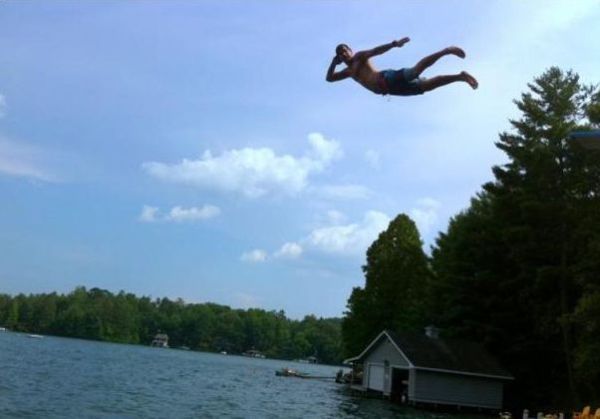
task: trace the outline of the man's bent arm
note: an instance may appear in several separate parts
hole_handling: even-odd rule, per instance
[[[365,58],[369,58],[378,55],[380,55],[388,51],[394,47],[402,47],[405,43],[409,42],[409,38],[405,37],[400,40],[395,40],[390,43],[381,45],[374,48],[370,50],[363,51],[357,54],[361,55]]]
[[[348,69],[345,69],[339,72],[335,72],[335,67],[339,64],[339,60],[337,56],[335,56],[332,60],[327,72],[326,79],[329,82],[333,82],[342,80],[350,76],[349,75]]]

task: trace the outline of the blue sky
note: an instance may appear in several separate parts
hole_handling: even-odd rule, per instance
[[[408,213],[418,224],[426,251],[448,222],[491,177],[491,166],[505,161],[493,143],[517,113],[512,103],[535,77],[554,64],[578,72],[586,83],[597,83],[600,63],[596,42],[600,37],[600,3],[596,1],[491,1],[401,2],[289,1],[257,1],[27,2],[4,0],[0,8],[0,293],[67,292],[79,285],[196,302],[214,302],[240,308],[284,309],[290,317],[341,315],[352,287],[365,284],[361,271],[366,248],[398,213]],[[477,92],[459,83],[419,97],[389,98],[373,95],[350,80],[332,84],[324,80],[336,44],[344,41],[359,51],[408,35],[412,42],[373,60],[378,69],[411,66],[423,56],[452,44],[464,47],[467,58],[444,57],[425,76],[470,71],[481,83]]]

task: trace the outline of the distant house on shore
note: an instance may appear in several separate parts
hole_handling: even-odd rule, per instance
[[[151,346],[154,347],[168,348],[169,347],[168,342],[169,338],[167,334],[161,333],[157,333],[154,337],[151,343]]]
[[[515,379],[507,372],[477,343],[439,338],[437,328],[427,327],[425,335],[392,332],[388,330],[383,331],[358,355],[343,362],[352,365],[355,371],[362,369],[363,379],[360,385],[353,384],[352,388],[367,392],[376,392],[396,400],[414,404],[420,403],[495,409],[501,409],[503,398],[503,387],[506,382]]]
[[[267,357],[259,351],[254,349],[251,349],[241,354],[244,356],[256,358],[261,358],[263,359]]]

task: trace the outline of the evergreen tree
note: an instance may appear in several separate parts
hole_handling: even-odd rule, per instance
[[[576,74],[552,68],[528,85],[529,90],[514,102],[522,113],[521,119],[510,121],[515,131],[501,133],[497,145],[510,158],[507,164],[492,168],[496,180],[484,185],[484,191],[466,212],[453,219],[447,234],[440,236],[433,254],[436,277],[434,289],[438,301],[443,290],[448,292],[450,300],[457,299],[472,306],[437,313],[450,327],[451,332],[470,338],[483,339],[517,377],[518,395],[531,402],[548,403],[549,396],[558,404],[577,403],[580,390],[574,356],[581,341],[574,315],[585,289],[600,272],[589,260],[598,256],[599,223],[600,163],[598,153],[591,153],[568,140],[571,131],[589,123],[585,116],[595,112],[598,96],[596,88],[581,85]],[[578,313],[585,319],[584,304]]]
[[[363,269],[366,281],[364,288],[354,288],[347,304],[348,310],[342,324],[342,331],[346,355],[354,355],[360,352],[368,342],[384,329],[401,330],[420,330],[427,324],[427,288],[430,276],[430,271],[427,258],[422,249],[422,242],[418,231],[414,223],[407,215],[401,214],[394,219],[387,228],[370,247],[367,252],[367,262]]]

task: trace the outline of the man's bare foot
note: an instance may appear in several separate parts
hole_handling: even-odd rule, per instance
[[[470,85],[473,89],[477,89],[478,87],[478,82],[473,76],[468,73],[464,71],[460,73],[462,77],[463,80]]]
[[[452,54],[457,56],[461,58],[465,58],[466,55],[464,51],[460,48],[455,46],[450,46],[452,47],[447,47],[446,50],[449,54]]]

